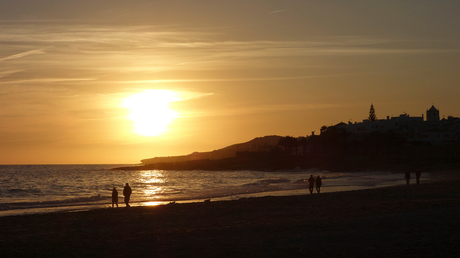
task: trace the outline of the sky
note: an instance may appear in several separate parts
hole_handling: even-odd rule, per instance
[[[0,0],[0,164],[135,164],[146,158],[189,154],[196,151],[211,151],[266,135],[305,136],[318,133],[321,126],[365,120],[373,103],[378,120],[406,113],[412,116],[421,116],[433,105],[439,109],[441,117],[460,116],[460,1],[435,0],[379,1],[355,0],[218,0],[171,0],[167,1],[147,0]]]

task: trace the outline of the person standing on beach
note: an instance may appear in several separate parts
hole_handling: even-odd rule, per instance
[[[320,193],[320,189],[322,182],[321,177],[318,175],[316,179],[316,187],[317,193]]]
[[[409,185],[409,182],[411,177],[409,172],[406,172],[404,178],[406,180],[406,184]]]
[[[114,206],[115,203],[118,208],[118,192],[114,186],[112,193],[112,209]]]
[[[315,180],[313,176],[312,174],[308,180],[309,184],[309,188],[310,194],[312,194],[315,182]]]
[[[130,207],[129,203],[130,197],[130,196],[132,192],[131,188],[127,182],[123,190],[123,194],[125,198],[124,197],[125,201],[126,207]]]
[[[419,184],[420,183],[421,171],[416,171],[416,184]]]

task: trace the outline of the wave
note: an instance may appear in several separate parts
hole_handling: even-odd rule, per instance
[[[0,210],[26,209],[37,208],[53,207],[68,206],[73,206],[86,205],[97,202],[105,201],[109,201],[111,197],[105,197],[98,195],[99,196],[83,197],[73,198],[61,200],[37,202],[26,202],[4,203],[0,203]]]
[[[254,183],[245,184],[242,186],[251,186],[264,185],[277,184],[284,183],[288,183],[292,181],[286,178],[270,178],[268,179],[263,179],[258,181]]]
[[[18,194],[25,193],[23,194],[28,194],[32,193],[33,194],[42,193],[42,191],[38,189],[16,189],[12,188],[14,189],[8,189],[7,192],[9,193]]]

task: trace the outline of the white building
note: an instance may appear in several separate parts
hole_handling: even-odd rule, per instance
[[[387,132],[385,131],[403,132],[408,130],[413,127],[420,127],[424,121],[423,117],[411,117],[407,114],[402,114],[397,117],[387,117],[387,119],[378,119],[374,121],[364,120],[361,122],[357,122],[353,123],[349,122],[348,124],[342,124],[349,132],[354,133],[369,133],[374,131]]]
[[[347,123],[349,124],[341,123],[336,126],[338,127],[346,128],[351,133],[357,134],[364,133],[369,133],[377,131],[382,132],[386,132],[391,131],[403,135],[408,142],[437,145],[460,142],[460,118],[448,117],[450,118],[440,120],[439,110],[433,106],[425,112],[427,119],[425,122],[423,115],[420,117],[412,117],[407,114],[402,114],[397,117],[388,117],[385,119],[380,119],[373,121],[363,120],[363,122]]]

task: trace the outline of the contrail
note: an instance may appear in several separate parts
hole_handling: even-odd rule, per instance
[[[280,10],[276,10],[268,13],[272,14],[282,12],[287,10],[289,9],[282,9]]]
[[[41,54],[46,53],[42,50],[44,49],[38,49],[36,50],[32,50],[17,54],[2,58],[0,58],[0,62],[3,61],[7,60],[20,58],[26,56],[34,54]]]

